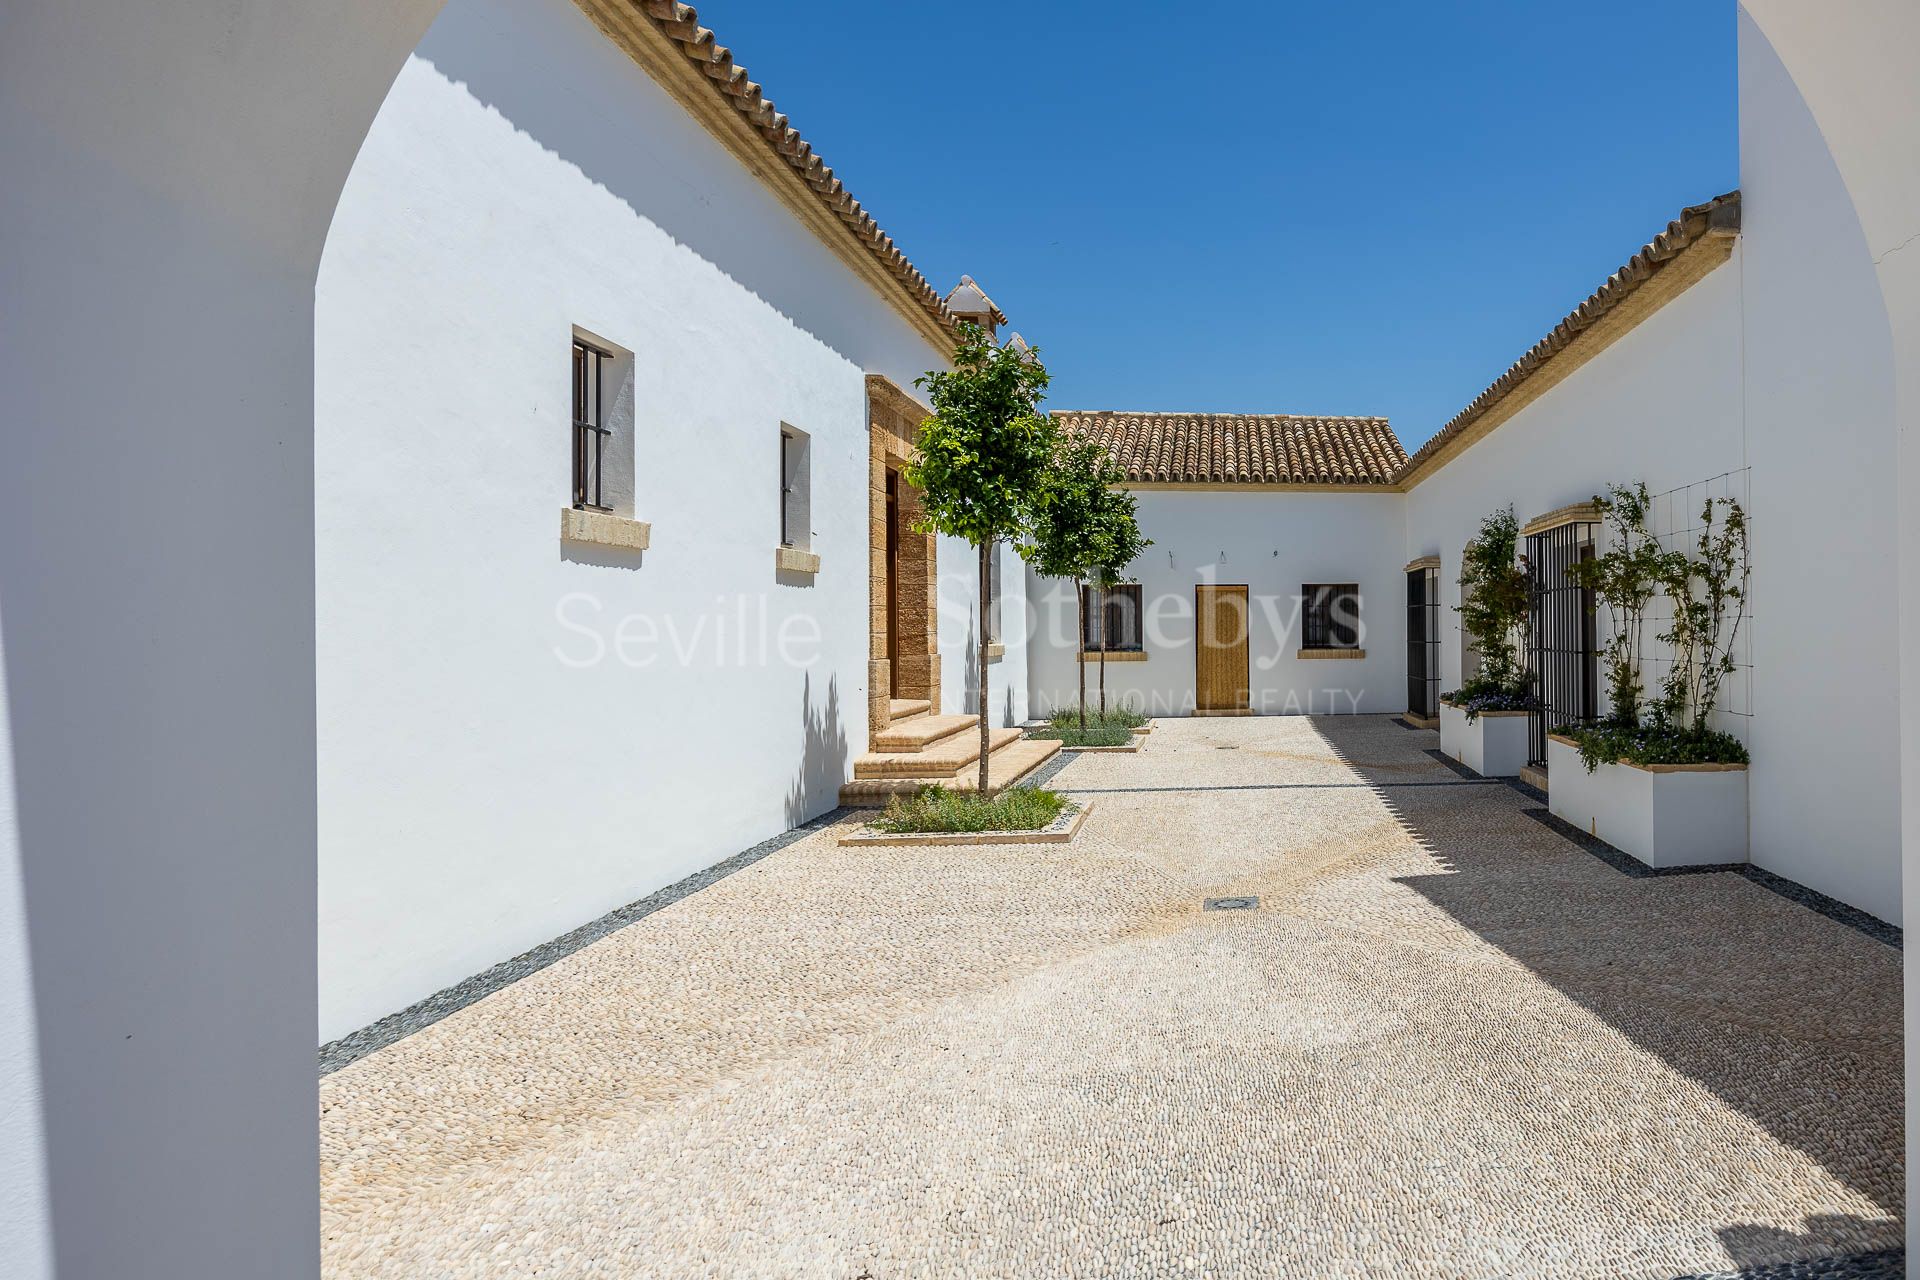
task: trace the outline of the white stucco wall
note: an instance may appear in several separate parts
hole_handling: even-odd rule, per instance
[[[940,571],[938,604],[942,710],[972,713],[977,705],[979,622],[977,550],[956,538],[939,537],[936,555]],[[995,549],[1001,565],[1001,634],[1007,650],[1002,657],[988,660],[989,722],[997,726],[1018,725],[1029,715],[1027,652],[1030,626],[1024,563],[1008,543]]]
[[[1510,501],[1522,520],[1589,496],[1611,481],[1644,481],[1656,495],[1655,531],[1679,529],[1708,494],[1741,500],[1751,515],[1752,607],[1717,724],[1747,741],[1752,754],[1751,857],[1756,864],[1893,921],[1900,921],[1898,848],[1897,597],[1887,578],[1896,532],[1895,451],[1886,332],[1876,310],[1871,265],[1831,160],[1784,72],[1744,17],[1741,22],[1743,234],[1731,260],[1408,494],[1408,554],[1442,556],[1443,685],[1459,679],[1458,577],[1460,549],[1483,514]]]
[[[1732,258],[1539,399],[1412,488],[1405,498],[1406,558],[1440,556],[1442,689],[1456,688],[1461,678],[1461,647],[1457,613],[1461,551],[1488,513],[1510,504],[1521,521],[1588,499],[1612,482],[1644,481],[1654,494],[1675,493],[1655,519],[1692,507],[1714,478],[1737,475],[1745,465],[1740,402],[1740,247]],[[1744,735],[1742,723],[1725,726]]]
[[[1147,661],[1107,663],[1107,694],[1153,714],[1189,714],[1195,704],[1195,586],[1202,584],[1245,584],[1249,588],[1251,705],[1257,713],[1283,714],[1403,711],[1406,697],[1405,610],[1400,495],[1389,494],[1206,490],[1143,490],[1137,493],[1140,526],[1154,543],[1131,568],[1142,587]],[[1074,702],[1078,695],[1075,645],[1077,610],[1071,583],[1033,576],[1028,587],[1038,636],[1028,655],[1036,715]],[[1301,660],[1300,590],[1304,584],[1349,583],[1360,585],[1363,660]],[[1089,664],[1089,699],[1097,685],[1097,664]]]
[[[1808,6],[1796,0],[1743,0],[1742,14],[1755,20],[1819,127],[1822,144],[1833,157],[1864,235],[1864,250],[1878,281],[1877,300],[1888,327],[1899,452],[1899,545],[1893,566],[1902,635],[1900,689],[1903,894],[1910,910],[1920,910],[1920,699],[1912,695],[1920,679],[1920,564],[1920,367],[1920,255],[1911,250],[1920,239],[1920,168],[1910,161],[1920,149],[1920,80],[1911,74],[1915,52],[1920,49],[1920,9],[1907,0],[1850,0],[1843,6]],[[1920,1072],[1910,1065],[1920,1061],[1920,991],[1909,952],[1906,1005],[1908,1164],[1920,1157]],[[1908,1181],[1909,1234],[1920,1221],[1920,1179]],[[1906,1274],[1920,1277],[1920,1249],[1909,1243]]]
[[[1899,855],[1898,593],[1895,587],[1898,488],[1891,342],[1865,237],[1819,130],[1772,49],[1742,12],[1739,42],[1747,446],[1753,469],[1755,648],[1757,716],[1751,795],[1753,858],[1759,864],[1894,922],[1901,920]]]
[[[829,809],[867,738],[868,585],[866,372],[905,384],[940,359],[907,323],[565,0],[464,0],[443,13],[397,80],[346,185],[319,274],[316,349],[321,1039],[342,1034]],[[634,353],[634,516],[652,524],[650,550],[633,555],[561,545],[558,512],[570,500],[568,342],[574,325]],[[778,432],[783,421],[811,435],[811,548],[823,561],[816,580],[776,580]],[[965,617],[942,622],[948,679],[960,677]],[[971,561],[943,545],[942,568],[971,587]]]
[[[0,298],[0,389],[0,622],[7,693],[0,716],[0,881],[19,888],[25,916],[0,923],[0,1271],[10,1279],[140,1276],[145,1280],[318,1275],[318,1216],[313,1033],[314,947],[312,285],[327,222],[367,123],[436,4],[183,0],[163,6],[123,1],[8,0],[0,40]],[[76,387],[84,389],[85,422],[73,428]]]

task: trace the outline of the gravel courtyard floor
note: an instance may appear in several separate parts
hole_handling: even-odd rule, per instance
[[[1899,952],[1736,874],[1630,878],[1525,815],[1538,804],[1506,784],[1462,779],[1425,754],[1438,737],[1379,717],[1161,721],[1142,754],[1079,756],[1054,784],[1100,802],[1070,846],[844,849],[821,830],[320,1082],[325,1272],[332,1277],[1073,1277],[1671,1277],[1885,1249],[1901,1243],[1903,1185]],[[1253,912],[1202,912],[1204,897],[1259,895]]]

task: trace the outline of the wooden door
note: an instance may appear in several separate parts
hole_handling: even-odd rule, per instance
[[[898,656],[899,646],[899,474],[889,467],[885,474],[884,612],[886,631],[885,651],[889,666],[889,697],[899,698],[900,685]]]
[[[1204,712],[1230,712],[1250,710],[1248,586],[1244,585],[1201,585],[1196,587],[1196,710]]]

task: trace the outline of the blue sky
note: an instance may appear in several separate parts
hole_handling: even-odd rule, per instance
[[[1114,0],[1104,4],[956,5],[843,0],[825,9],[784,0],[711,0],[699,12],[919,267],[944,290],[963,271],[975,276],[1049,363],[1052,407],[1388,415],[1409,449],[1417,447],[1679,212],[1738,184],[1733,0],[1429,0],[1425,3],[1227,3]]]

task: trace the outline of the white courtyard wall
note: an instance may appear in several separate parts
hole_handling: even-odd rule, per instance
[[[977,549],[958,539],[941,535],[936,552],[939,569],[938,616],[942,710],[973,714],[978,702],[978,647],[981,642]],[[1009,543],[995,548],[1001,564],[1001,634],[1006,653],[997,658],[990,657],[988,666],[989,722],[997,726],[1019,725],[1029,717],[1027,650],[1030,612],[1025,565]]]
[[[868,584],[866,372],[905,384],[940,359],[918,332],[565,0],[465,0],[443,12],[395,83],[346,184],[318,277],[316,417],[321,1039],[336,1037],[827,810],[867,739]],[[570,502],[570,334],[576,326],[633,353],[634,516],[651,524],[651,547],[638,554],[559,541],[560,510]],[[780,424],[811,436],[811,550],[822,558],[817,578],[775,575]],[[941,638],[952,671],[967,627],[950,620]],[[943,569],[971,581],[971,562],[942,546]]]
[[[1441,686],[1448,691],[1461,683],[1462,646],[1457,613],[1462,550],[1486,515],[1510,504],[1521,521],[1590,499],[1610,482],[1643,481],[1658,495],[1653,523],[1662,530],[1678,526],[1708,493],[1746,498],[1741,416],[1740,247],[1732,258],[1502,425],[1414,486],[1405,498],[1406,559],[1438,554],[1441,604]],[[1723,719],[1729,731],[1746,736],[1746,706],[1735,701]]]
[[[1481,515],[1511,500],[1521,520],[1588,497],[1609,482],[1643,480],[1657,495],[1654,528],[1678,546],[1705,496],[1735,496],[1751,516],[1751,608],[1717,725],[1746,741],[1752,753],[1751,858],[1756,864],[1897,923],[1899,905],[1898,596],[1892,581],[1898,517],[1889,340],[1865,243],[1831,158],[1784,70],[1745,18],[1741,19],[1742,236],[1731,260],[1410,492],[1407,502],[1408,554],[1442,556],[1443,685],[1461,677],[1457,606],[1460,550]]]
[[[1747,448],[1752,467],[1756,710],[1751,799],[1752,856],[1760,865],[1895,922],[1901,920],[1898,557],[1898,437],[1895,431],[1891,339],[1867,243],[1826,143],[1778,57],[1743,12],[1739,29]]]
[[[1107,695],[1155,715],[1190,714],[1196,702],[1195,587],[1202,584],[1246,584],[1249,598],[1249,669],[1252,709],[1261,714],[1337,714],[1405,710],[1405,613],[1400,494],[1208,489],[1148,489],[1137,492],[1139,523],[1153,544],[1129,571],[1142,587],[1146,661],[1107,663]],[[1035,714],[1072,704],[1077,697],[1075,592],[1066,580],[1032,576],[1029,589],[1037,632],[1029,656]],[[1301,659],[1301,588],[1306,584],[1356,583],[1360,586],[1362,659]],[[1089,699],[1097,685],[1097,665],[1089,661]]]

